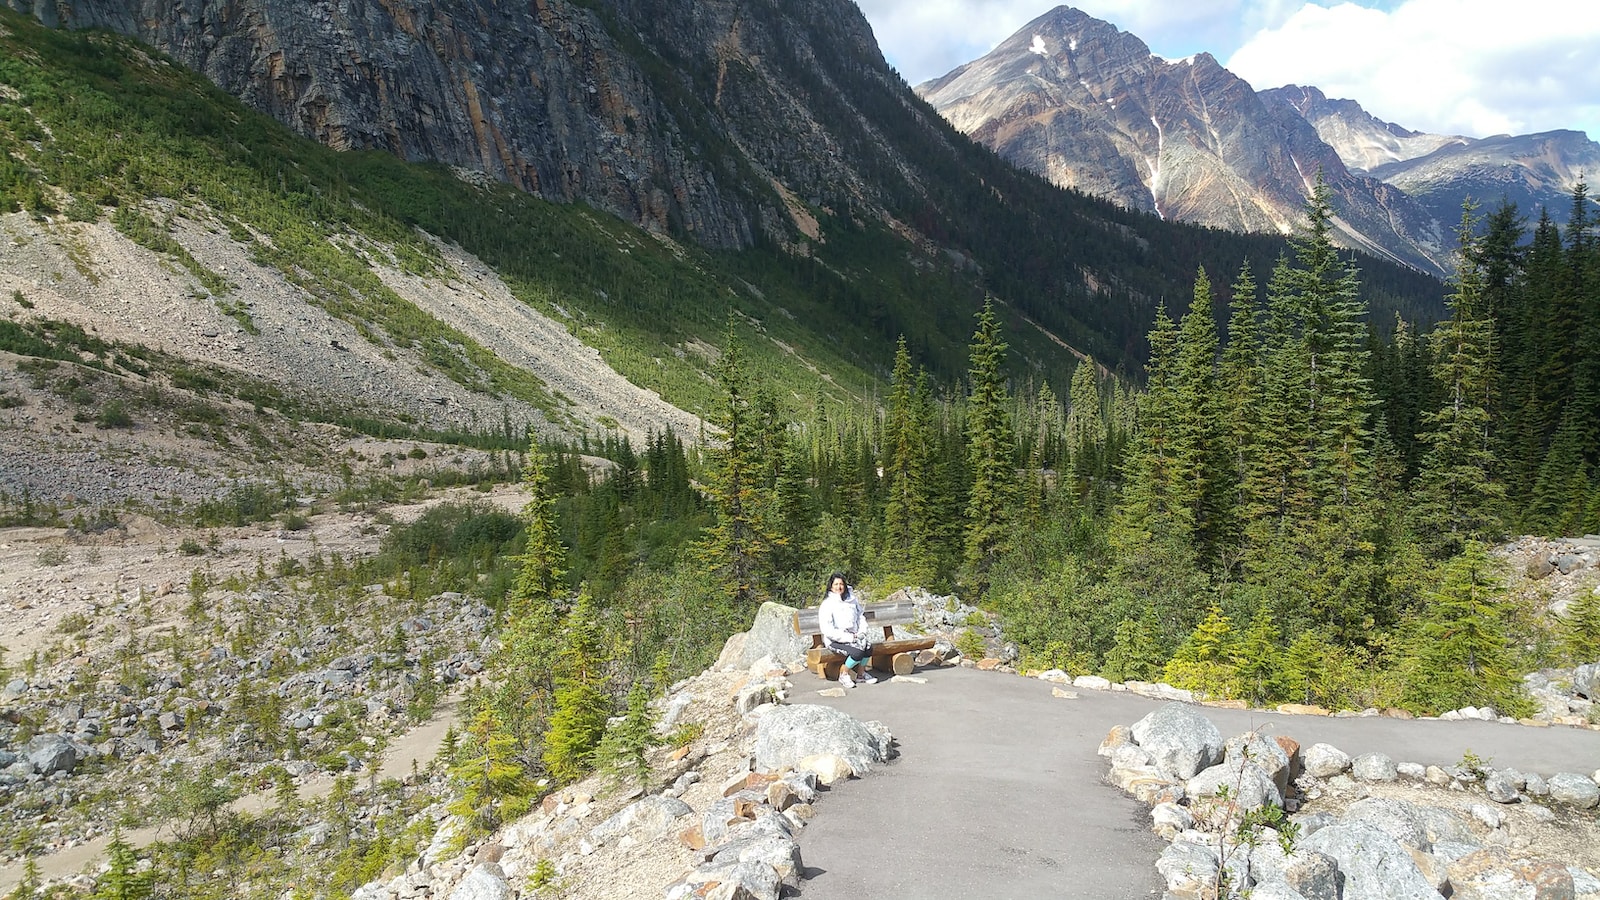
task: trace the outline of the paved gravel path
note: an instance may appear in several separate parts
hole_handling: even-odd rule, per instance
[[[989,898],[1113,900],[1161,895],[1153,862],[1166,844],[1148,831],[1145,808],[1104,781],[1106,763],[1095,751],[1111,726],[1135,722],[1161,703],[1127,693],[1078,690],[1078,700],[1052,697],[1052,685],[1033,679],[956,668],[918,672],[926,684],[880,682],[832,699],[815,693],[828,685],[806,672],[793,677],[796,701],[835,706],[863,720],[880,719],[896,736],[901,756],[879,772],[836,789],[800,840],[808,872],[802,895],[812,898],[960,896]],[[1204,709],[1226,737],[1255,727],[1309,744],[1329,742],[1351,755],[1379,750],[1400,761],[1454,765],[1468,749],[1498,764],[1548,775],[1561,771],[1589,773],[1600,767],[1600,732],[1566,728],[1539,729],[1494,723],[1288,716],[1268,712]]]

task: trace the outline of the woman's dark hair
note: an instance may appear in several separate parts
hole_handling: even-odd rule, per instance
[[[835,579],[844,580],[847,592],[850,584],[846,575],[842,572],[833,572],[827,579],[824,586],[824,596],[828,595],[831,591],[832,585]]]

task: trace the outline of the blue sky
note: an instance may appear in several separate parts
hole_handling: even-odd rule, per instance
[[[1600,3],[1592,0],[1154,0],[1080,0],[1072,5],[1141,37],[1157,55],[1177,59],[1205,50],[1260,90],[1289,83],[1318,85],[1331,97],[1355,99],[1376,116],[1416,130],[1476,136],[1572,128],[1600,141]],[[858,0],[891,64],[914,85],[983,54],[1053,6],[1049,0]]]

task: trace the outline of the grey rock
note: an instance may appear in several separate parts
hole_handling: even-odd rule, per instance
[[[1135,723],[1130,730],[1135,741],[1151,755],[1157,766],[1174,777],[1188,779],[1221,760],[1224,748],[1222,737],[1216,726],[1189,705],[1173,702],[1156,709]]]
[[[810,645],[809,635],[803,636],[796,633],[794,626],[795,608],[770,602],[762,604],[734,664],[741,668],[747,668],[765,656],[781,662],[787,662],[803,658]]]
[[[1593,898],[1600,898],[1600,879],[1579,867],[1574,866],[1567,869],[1573,880],[1575,900],[1593,900]]]
[[[24,678],[15,678],[6,684],[3,690],[0,690],[0,699],[8,702],[16,700],[20,698],[28,692],[29,688],[29,684]]]
[[[677,694],[670,699],[658,716],[656,730],[660,733],[664,734],[668,732],[677,724],[683,713],[694,699],[694,695],[685,691]]]
[[[1525,785],[1523,789],[1529,796],[1541,798],[1549,796],[1550,792],[1547,780],[1539,775],[1531,773],[1525,776]]]
[[[1555,568],[1565,575],[1569,575],[1586,566],[1586,561],[1581,555],[1568,553],[1558,556],[1554,561]]]
[[[677,799],[659,796],[647,796],[629,805],[589,831],[588,839],[594,846],[601,846],[631,834],[636,840],[650,840],[667,834],[679,818],[689,815],[693,812],[692,808]]]
[[[889,759],[889,741],[886,729],[879,723],[865,724],[843,712],[829,707],[802,704],[775,708],[762,718],[757,728],[755,747],[755,765],[765,772],[794,766],[807,757],[819,754],[833,754],[845,760],[858,775],[864,775],[875,765]]]
[[[1577,666],[1572,679],[1572,690],[1577,695],[1591,700],[1600,699],[1597,695],[1600,691],[1600,662]]]
[[[1495,802],[1504,804],[1515,803],[1520,799],[1520,793],[1513,778],[1507,773],[1500,771],[1490,772],[1484,784],[1488,797]]]
[[[30,740],[24,754],[33,771],[42,777],[48,777],[56,773],[72,773],[81,758],[75,746],[65,736],[57,734],[38,735]]]
[[[9,750],[4,749],[0,749],[0,770],[3,770],[16,763],[19,758],[17,754]]]
[[[1476,840],[1467,842],[1447,841],[1439,841],[1434,844],[1432,855],[1439,861],[1447,866],[1456,860],[1466,856],[1483,848]]]
[[[1267,773],[1277,788],[1281,804],[1281,797],[1287,793],[1290,771],[1290,761],[1288,755],[1277,741],[1259,732],[1247,732],[1228,739],[1224,749],[1224,761],[1228,764],[1247,759]]]
[[[682,900],[686,898],[702,896],[719,900],[778,900],[783,887],[781,879],[771,866],[758,862],[738,862],[731,864],[708,864],[700,866],[681,881],[667,888],[665,895],[666,900]],[[715,881],[719,886],[709,893],[697,894],[700,887]]]
[[[783,885],[795,888],[799,886],[804,870],[800,848],[792,838],[766,830],[752,829],[750,834],[722,849],[712,858],[711,863],[726,865],[749,864],[770,867]]]
[[[1176,803],[1164,802],[1151,808],[1152,830],[1159,835],[1170,840],[1180,833],[1192,827],[1195,823],[1194,817],[1187,808]]]
[[[1325,743],[1315,743],[1302,751],[1304,771],[1308,774],[1320,778],[1326,778],[1341,774],[1351,767],[1351,758],[1336,747]]]
[[[485,862],[475,865],[461,880],[448,896],[450,900],[513,900],[515,893],[506,880],[504,872],[498,864]]]
[[[1344,880],[1341,900],[1437,900],[1439,895],[1424,876],[1410,853],[1388,834],[1372,825],[1360,822],[1334,824],[1301,840],[1300,848],[1322,853],[1334,859]]]
[[[1566,868],[1556,863],[1517,858],[1501,847],[1487,847],[1451,862],[1447,870],[1454,900],[1571,900],[1574,896],[1573,878]]]
[[[1396,780],[1398,773],[1396,765],[1390,757],[1381,753],[1367,753],[1354,758],[1351,765],[1352,774],[1357,780],[1373,782],[1388,782]]]
[[[1550,799],[1555,802],[1581,809],[1591,809],[1600,804],[1600,787],[1588,776],[1572,773],[1558,773],[1548,779]]]
[[[1216,848],[1191,841],[1180,839],[1169,845],[1162,853],[1156,863],[1156,868],[1163,878],[1169,891],[1191,893],[1198,895],[1209,885],[1214,883],[1221,866],[1219,853]]]
[[[1387,834],[1404,847],[1425,851],[1430,849],[1431,843],[1416,806],[1404,800],[1372,797],[1357,801],[1349,806],[1343,814],[1342,821],[1347,823],[1359,822],[1374,826]]]
[[[1308,900],[1305,896],[1297,891],[1285,881],[1279,880],[1257,883],[1251,890],[1250,896],[1252,900]]]
[[[1396,765],[1397,774],[1401,777],[1416,781],[1424,780],[1426,776],[1426,767],[1419,763],[1411,762],[1401,762]]]
[[[1229,801],[1228,805],[1242,813],[1268,805],[1282,806],[1282,796],[1269,774],[1253,762],[1241,758],[1208,768],[1189,780],[1185,786],[1192,810],[1198,819],[1220,825],[1227,811],[1218,807],[1216,799],[1219,794],[1225,794]]]
[[[1442,842],[1456,842],[1466,844],[1476,844],[1477,842],[1465,819],[1454,811],[1430,805],[1418,805],[1413,807],[1417,817],[1424,827],[1429,842],[1436,845]]]
[[[1483,804],[1472,804],[1470,809],[1474,819],[1484,826],[1492,831],[1500,828],[1504,820],[1503,815],[1499,810]]]
[[[1340,900],[1341,881],[1337,863],[1334,858],[1323,853],[1302,846],[1297,847],[1284,862],[1283,881],[1308,900]]]
[[[1323,828],[1336,824],[1338,820],[1331,813],[1321,812],[1305,813],[1294,816],[1293,821],[1299,826],[1301,837],[1310,835]]]

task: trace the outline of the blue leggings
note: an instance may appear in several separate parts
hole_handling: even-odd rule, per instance
[[[827,646],[831,649],[848,657],[845,664],[849,668],[854,668],[860,665],[863,660],[870,656],[870,648],[863,648],[854,644],[828,641]]]

